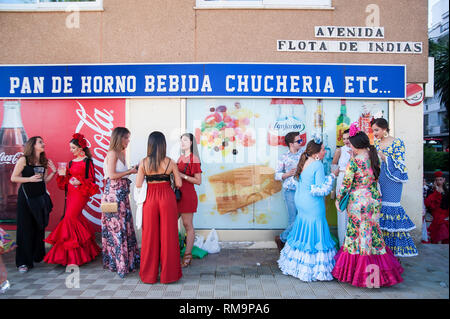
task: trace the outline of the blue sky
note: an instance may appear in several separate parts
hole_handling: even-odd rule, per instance
[[[428,25],[430,28],[431,24],[431,10],[433,5],[439,1],[440,0],[428,0]]]

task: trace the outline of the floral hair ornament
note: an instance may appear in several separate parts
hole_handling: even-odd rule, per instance
[[[322,139],[321,136],[316,133],[314,133],[313,136],[312,135],[315,144],[320,144],[322,143]]]
[[[384,111],[380,110],[374,114],[373,119],[383,118],[383,112]]]
[[[87,147],[87,142],[84,136],[84,135],[77,133],[76,133],[73,135],[73,139],[76,139],[78,142],[79,146],[83,149]]]
[[[351,124],[349,130],[349,137],[352,137],[356,135],[360,130],[357,122],[355,122]]]

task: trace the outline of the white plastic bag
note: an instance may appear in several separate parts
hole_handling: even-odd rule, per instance
[[[204,244],[204,237],[200,235],[195,235],[194,245],[193,243],[193,245],[197,247],[202,249]]]
[[[207,251],[207,252],[211,254],[220,252],[220,248],[219,244],[218,237],[217,233],[215,229],[212,229],[204,243],[202,249]]]

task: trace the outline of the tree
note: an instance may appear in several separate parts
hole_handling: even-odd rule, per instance
[[[429,55],[435,58],[435,66],[434,75],[435,91],[440,99],[440,103],[446,107],[447,113],[447,117],[448,119],[449,107],[450,104],[449,99],[449,41],[448,37],[441,39],[437,42],[430,40],[429,43]]]

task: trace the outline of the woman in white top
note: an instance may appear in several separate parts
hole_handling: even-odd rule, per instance
[[[102,213],[102,242],[103,264],[104,268],[116,272],[122,278],[127,274],[134,271],[139,268],[140,260],[140,253],[138,247],[133,223],[133,219],[129,200],[130,186],[131,181],[127,177],[131,174],[137,174],[137,167],[128,168],[125,158],[125,152],[130,140],[130,132],[127,128],[121,127],[116,127],[112,132],[109,150],[104,162],[105,186],[102,202],[118,202],[118,212]]]
[[[333,159],[332,164],[338,165],[339,169],[339,174],[336,181],[336,194],[337,194],[342,185],[343,179],[345,175],[346,167],[352,155],[352,150],[350,146],[349,135],[349,131],[348,129],[343,132],[343,138],[344,146],[336,149]],[[342,213],[338,213],[337,217],[338,227],[338,233],[339,243],[341,247],[343,245],[346,233],[348,220],[347,212],[343,211]]]

